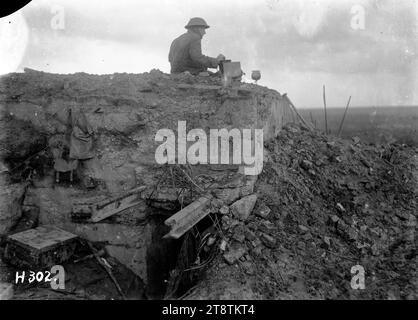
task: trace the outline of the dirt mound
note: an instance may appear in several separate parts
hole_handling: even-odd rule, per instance
[[[233,212],[223,217],[223,231],[228,244],[224,256],[219,256],[203,282],[186,297],[192,299],[210,298],[246,299],[418,299],[418,273],[416,237],[418,207],[417,170],[417,150],[401,145],[389,145],[380,149],[371,145],[364,145],[357,139],[349,141],[309,131],[295,125],[287,125],[276,139],[266,144],[269,155],[255,188],[258,199],[252,214],[244,221],[236,218]],[[363,266],[365,273],[365,290],[353,290],[350,284],[353,276],[351,269],[355,265]]]
[[[418,160],[416,150],[401,145],[380,147],[365,145],[356,139],[349,141],[306,130],[296,125],[282,126],[297,119],[285,98],[274,90],[239,82],[228,88],[222,87],[220,77],[197,77],[189,75],[168,75],[156,70],[143,74],[90,75],[82,73],[62,75],[27,70],[22,74],[10,74],[0,79],[0,185],[0,235],[7,235],[17,220],[34,215],[39,225],[53,224],[93,242],[104,244],[109,255],[140,277],[147,286],[147,297],[180,297],[199,281],[187,298],[271,299],[292,298],[418,298],[416,249]],[[187,129],[201,128],[207,133],[212,128],[241,128],[264,129],[265,155],[263,173],[257,177],[243,175],[237,165],[156,165],[155,150],[160,144],[155,141],[157,131],[164,128],[177,132],[179,120],[187,122]],[[92,129],[94,159],[80,159],[73,182],[71,174],[56,167],[56,143],[65,141],[70,128],[65,120],[72,111],[82,112]],[[95,224],[75,222],[71,218],[75,204],[118,196],[138,186],[147,186],[138,205]],[[174,243],[165,244],[161,237],[168,232],[164,220],[205,194],[211,194],[215,200],[211,213]],[[353,290],[350,285],[352,266],[362,265],[366,273],[366,290]],[[200,281],[200,273],[207,269],[206,278]],[[189,276],[199,269],[199,277]],[[56,171],[64,173],[57,180]]]

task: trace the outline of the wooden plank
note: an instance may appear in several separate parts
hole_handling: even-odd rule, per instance
[[[135,195],[140,193],[148,187],[145,186],[139,186],[124,193],[118,196],[107,199],[97,203],[96,205],[98,209],[99,209],[103,208],[109,204],[118,200],[120,200],[131,195]]]
[[[195,84],[190,84],[180,83],[182,84],[178,84],[177,87],[179,89],[187,89],[206,90],[218,90],[222,88],[222,86],[218,85],[213,85]]]
[[[100,201],[95,203],[74,203],[73,205],[71,217],[75,221],[79,220],[85,222],[98,222],[124,210],[132,207],[141,203],[140,193],[148,187],[145,186],[141,186],[130,190],[120,195],[106,199]]]
[[[136,194],[134,194],[126,197],[115,200],[104,205],[98,206],[93,206],[93,210],[91,218],[91,222],[98,222],[111,216],[117,213],[137,205],[141,203],[142,199]]]
[[[169,238],[178,239],[185,233],[189,230],[201,220],[210,213],[210,204],[213,198],[211,195],[207,195],[201,197],[166,220],[165,223],[166,225],[171,227],[171,231],[162,238]]]
[[[9,236],[8,239],[29,247],[35,250],[48,250],[51,248],[66,242],[70,240],[74,240],[77,236],[71,233],[58,228],[53,226],[39,226],[39,227],[20,232]]]

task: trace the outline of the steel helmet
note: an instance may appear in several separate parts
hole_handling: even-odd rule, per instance
[[[191,18],[188,23],[185,27],[187,29],[191,27],[197,26],[207,28],[209,28],[209,24],[208,26],[206,22],[203,18],[197,17],[193,17],[195,18]]]

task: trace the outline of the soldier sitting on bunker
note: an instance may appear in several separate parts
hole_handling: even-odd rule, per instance
[[[217,68],[221,61],[225,60],[225,56],[219,54],[217,58],[214,58],[203,55],[201,49],[201,39],[206,32],[205,29],[209,28],[204,19],[196,17],[191,19],[185,27],[188,31],[174,40],[171,45],[169,55],[169,61],[171,65],[171,73],[181,73],[187,71],[195,75],[207,71],[207,68]]]

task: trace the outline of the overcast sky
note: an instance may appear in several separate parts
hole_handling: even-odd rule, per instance
[[[0,20],[0,73],[21,70],[25,67],[56,73],[88,72],[98,74],[120,72],[138,73],[150,71],[153,67],[169,73],[168,52],[171,41],[185,31],[184,26],[191,17],[202,16],[210,26],[202,43],[204,53],[211,56],[223,53],[229,60],[240,61],[244,71],[249,76],[252,70],[261,70],[262,77],[259,83],[289,95],[297,107],[316,107],[322,105],[322,85],[326,84],[328,105],[343,106],[352,94],[352,104],[357,106],[404,105],[418,105],[417,81],[418,67],[418,3],[413,0],[346,0],[342,1],[316,0],[121,0],[117,1],[99,0],[34,0],[18,13]]]

